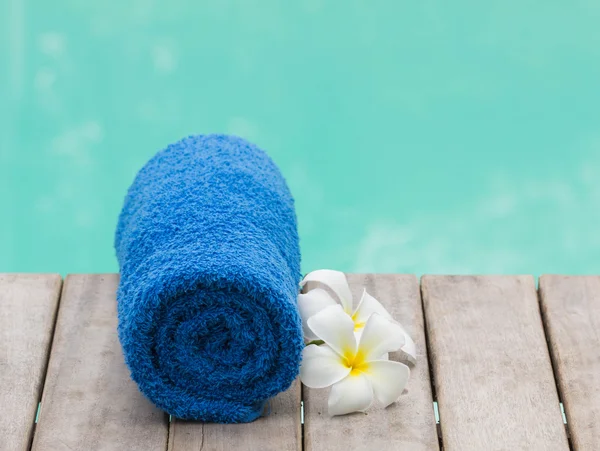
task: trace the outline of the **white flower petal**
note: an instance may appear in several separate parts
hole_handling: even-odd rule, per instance
[[[316,336],[322,340],[341,356],[348,356],[350,353],[353,357],[356,350],[356,340],[354,334],[354,324],[350,316],[347,315],[339,304],[333,306],[327,307],[309,318],[307,321],[308,326]]]
[[[401,324],[396,321],[393,322],[404,332],[405,338],[405,344],[400,348],[407,356],[410,363],[415,364],[416,362],[416,346],[414,342],[410,336],[406,331]]]
[[[307,320],[312,316],[327,307],[337,304],[327,291],[318,288],[312,290],[305,294],[298,294],[298,306],[302,321],[304,333],[305,337],[309,340],[313,340],[318,338],[310,329],[307,324]]]
[[[358,344],[362,335],[362,330],[363,332],[364,328],[362,328],[358,331],[357,332],[356,329],[354,333],[356,341]],[[387,353],[385,353],[373,360],[389,360],[389,354]]]
[[[328,410],[330,415],[342,415],[354,412],[366,410],[372,403],[373,399],[373,391],[369,379],[362,373],[355,374],[357,375],[352,374],[332,386],[328,402]]]
[[[392,319],[392,317],[382,304],[372,296],[366,292],[366,288],[363,292],[360,302],[354,314],[355,322],[360,324],[364,324],[373,313],[377,313],[387,319]]]
[[[399,362],[381,360],[369,362],[369,370],[365,373],[368,379],[370,380],[375,398],[385,407],[396,401],[402,393],[408,381],[410,375],[410,371],[409,367]]]
[[[351,316],[353,312],[352,294],[345,275],[343,272],[332,270],[323,269],[321,270],[317,270],[307,274],[301,282],[299,286],[303,287],[307,282],[315,282],[323,284],[333,290],[338,297],[345,311]]]
[[[303,349],[302,360],[300,368],[300,378],[304,385],[313,388],[322,388],[327,387],[339,381],[348,375],[351,369],[343,364],[342,359],[337,353],[327,346],[308,345]]]
[[[409,361],[414,364],[416,361],[416,347],[414,342],[403,326],[392,318],[392,317],[382,304],[364,290],[358,307],[353,316],[354,318],[355,324],[364,325],[368,319],[373,313],[377,313],[382,316],[395,322],[402,330],[405,336],[405,343],[401,349],[407,356]],[[362,333],[363,328],[361,327],[357,330]]]
[[[405,343],[405,335],[403,330],[396,322],[387,319],[376,313],[371,315],[366,324],[360,340],[359,347],[360,351],[364,354],[364,361],[374,360],[386,353],[396,351],[402,347]]]

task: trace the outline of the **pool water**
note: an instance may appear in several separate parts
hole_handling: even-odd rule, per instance
[[[350,271],[436,273],[600,273],[600,6],[597,2],[443,1],[249,1],[137,0],[132,2],[7,0],[0,7],[0,271],[51,272],[110,272],[118,270],[112,246],[114,228],[123,197],[136,171],[159,149],[187,134],[219,132],[241,135],[265,149],[279,165],[296,197],[304,271],[325,267]]]

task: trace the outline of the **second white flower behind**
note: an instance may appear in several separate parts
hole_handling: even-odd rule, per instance
[[[400,325],[377,313],[372,313],[366,322],[358,343],[355,334],[355,323],[338,303],[327,307],[308,318],[307,324],[313,334],[325,343],[319,346],[312,344],[304,347],[300,373],[300,378],[305,385],[311,388],[324,388],[332,385],[328,406],[330,415],[341,415],[353,412],[366,410],[375,399],[385,407],[396,401],[403,391],[409,378],[410,369],[402,363],[388,360],[382,357],[403,347],[406,342],[406,334]]]

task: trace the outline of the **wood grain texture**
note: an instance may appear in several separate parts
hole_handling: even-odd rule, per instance
[[[444,449],[448,451],[487,450],[565,450],[569,449],[538,305],[534,281],[531,276],[424,276],[422,280],[423,298]]]
[[[411,375],[406,391],[398,401],[384,410],[379,406],[371,407],[367,412],[335,417],[329,417],[327,406],[329,390],[303,387],[303,395],[305,411],[305,423],[304,427],[305,447],[306,451],[337,450],[438,450],[438,440],[432,402],[431,387],[427,359],[421,302],[417,279],[411,275],[365,275],[352,274],[347,275],[355,300],[360,299],[363,288],[381,302],[395,319],[401,322],[415,342],[417,349],[417,365],[411,368]],[[391,353],[390,358],[398,361],[401,353]]]
[[[167,444],[168,424],[166,416],[143,397],[130,377],[125,365],[117,335],[116,301],[115,295],[119,279],[117,275],[71,275],[66,278],[58,316],[46,382],[44,387],[41,410],[33,445],[35,451],[82,450],[124,450],[165,451]]]
[[[62,282],[60,275],[10,274],[0,274],[0,451],[20,451],[29,449],[36,413],[43,383]]]
[[[575,450],[596,450],[600,448],[600,276],[541,276],[540,281],[540,300],[560,391],[565,409],[571,440]]]
[[[245,450],[252,451],[256,450],[267,451],[301,451],[300,382],[296,381],[287,391],[276,396],[270,403],[270,414],[262,417],[251,423],[241,424],[223,424],[205,423],[173,419],[170,428],[168,451],[192,451],[207,450],[216,451]]]

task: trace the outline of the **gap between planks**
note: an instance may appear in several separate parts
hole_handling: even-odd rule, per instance
[[[32,427],[32,431],[29,442],[28,450],[32,450],[35,435],[41,411],[43,392],[45,385],[48,372],[48,367],[49,363],[56,330],[56,326],[58,319],[58,313],[60,310],[62,295],[64,288],[64,279],[60,275],[60,284],[56,310],[54,317],[53,324],[52,322],[51,336],[43,370],[43,374],[40,391],[39,391],[37,408],[35,414],[34,423]]]
[[[573,445],[569,428],[567,416],[564,408],[562,391],[560,386],[555,358],[553,354],[547,322],[542,306],[542,295],[540,287],[540,278],[536,278],[536,290],[539,312],[545,338],[545,342],[548,349],[553,376],[558,398],[561,413],[565,430],[567,440],[570,451],[573,451]]]
[[[438,444],[440,451],[444,450],[441,426],[441,420],[439,412],[439,407],[435,385],[435,373],[432,364],[431,354],[432,354],[427,324],[427,319],[423,302],[423,293],[421,279],[419,279],[419,294],[421,301],[421,309],[423,321],[423,327],[424,343],[427,353],[427,362],[429,374],[430,385],[436,428],[436,432],[438,439]]]

